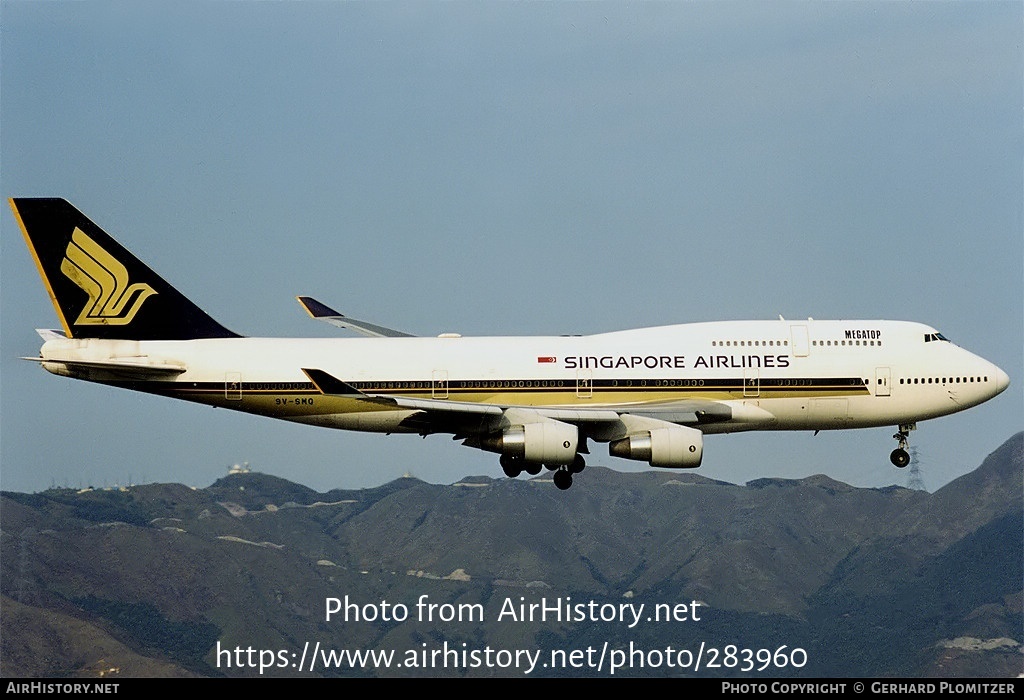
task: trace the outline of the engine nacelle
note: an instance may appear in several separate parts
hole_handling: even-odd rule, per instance
[[[577,453],[579,437],[577,426],[557,421],[552,420],[511,426],[500,433],[480,439],[481,447],[535,463],[565,465],[573,463]]]
[[[702,460],[703,434],[698,430],[682,426],[664,427],[633,434],[610,443],[609,452],[613,456],[629,459],[647,461],[651,466],[667,468],[695,468],[700,466]]]

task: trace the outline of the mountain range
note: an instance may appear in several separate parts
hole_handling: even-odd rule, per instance
[[[971,472],[933,493],[900,488],[856,488],[821,475],[797,480],[762,479],[738,485],[671,470],[622,473],[592,465],[578,488],[559,492],[545,475],[530,480],[475,477],[447,486],[406,477],[375,488],[322,493],[264,473],[234,473],[201,490],[171,483],[113,489],[53,489],[33,494],[0,492],[0,671],[5,677],[268,676],[594,676],[831,677],[1006,677],[1024,672],[1024,482],[1023,432],[1010,438]]]

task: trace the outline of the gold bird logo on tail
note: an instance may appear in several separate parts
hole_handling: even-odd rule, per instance
[[[64,275],[87,293],[89,298],[75,322],[78,325],[127,325],[132,321],[147,298],[157,293],[152,287],[144,283],[129,284],[128,270],[104,249],[76,227],[68,244],[60,268]]]

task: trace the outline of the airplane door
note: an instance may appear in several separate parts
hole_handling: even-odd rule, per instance
[[[743,398],[756,397],[761,396],[761,370],[756,367],[746,367],[743,371]]]
[[[240,372],[227,372],[225,375],[225,398],[229,400],[242,400],[241,386],[242,385]]]
[[[448,384],[448,374],[446,370],[434,370],[432,374],[432,398],[437,399],[446,399],[449,397]]]
[[[809,342],[808,327],[805,325],[792,325],[791,330],[793,353],[794,357],[806,357],[809,353]]]
[[[888,367],[878,367],[876,370],[876,375],[875,396],[891,396],[891,369]]]
[[[593,393],[592,374],[592,370],[588,369],[577,369],[577,381],[576,394],[577,398],[592,398]]]
[[[743,397],[759,397],[759,368],[746,368],[744,371],[744,378]]]

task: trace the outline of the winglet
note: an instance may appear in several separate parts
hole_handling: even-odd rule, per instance
[[[313,319],[324,319],[328,317],[344,317],[340,313],[311,297],[307,296],[297,296],[296,298]]]
[[[394,400],[384,397],[371,396],[360,391],[351,385],[323,370],[311,368],[302,368],[302,370],[321,394],[381,404],[395,405]]]
[[[415,337],[411,334],[345,316],[324,304],[309,296],[296,296],[298,301],[312,318],[326,322],[339,327],[352,329],[365,335],[375,337]]]
[[[351,385],[343,381],[320,369],[302,368],[302,370],[314,385],[321,393],[326,395],[349,396],[356,398],[371,398]]]

